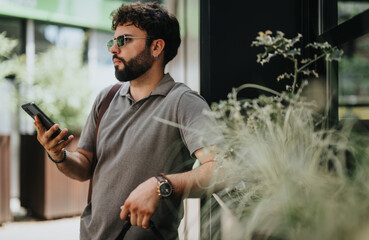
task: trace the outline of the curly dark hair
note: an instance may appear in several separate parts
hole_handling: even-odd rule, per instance
[[[181,42],[180,36],[179,23],[175,16],[171,15],[160,4],[148,2],[150,3],[133,3],[128,5],[122,4],[121,7],[111,13],[112,19],[112,30],[116,30],[117,26],[123,25],[127,23],[131,23],[138,28],[147,32],[149,38],[146,43],[149,47],[154,39],[162,39],[165,41],[164,54],[164,66],[177,55],[178,48]]]

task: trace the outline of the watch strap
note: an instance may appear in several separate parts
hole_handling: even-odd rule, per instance
[[[156,176],[155,177],[159,183],[165,182],[169,182],[169,180],[162,174]]]

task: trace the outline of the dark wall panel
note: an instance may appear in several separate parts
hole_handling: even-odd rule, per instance
[[[286,87],[284,82],[277,83],[275,79],[280,74],[286,71],[291,71],[291,66],[284,61],[272,60],[271,63],[262,66],[256,62],[256,54],[261,52],[262,49],[250,46],[252,42],[260,31],[270,30],[274,32],[277,30],[283,31],[288,38],[296,37],[297,33],[301,33],[303,16],[302,11],[303,0],[288,0],[272,1],[268,0],[248,1],[201,0],[200,9],[200,32],[201,42],[200,46],[201,82],[201,93],[209,103],[226,98],[227,93],[231,91],[232,87],[237,87],[245,83],[257,83],[278,90],[282,90]],[[257,90],[244,90],[241,95],[250,98],[256,97],[259,93]]]

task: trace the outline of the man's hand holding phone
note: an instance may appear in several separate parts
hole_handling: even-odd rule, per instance
[[[57,161],[61,161],[64,157],[64,153],[63,149],[74,139],[74,135],[70,135],[65,141],[65,136],[67,136],[68,131],[67,129],[63,129],[57,136],[53,138],[53,134],[59,130],[59,125],[55,124],[48,130],[44,127],[38,116],[35,116],[34,126],[35,125],[37,129],[37,138],[40,143],[54,160]]]
[[[93,153],[79,148],[76,151],[68,152],[68,158],[65,148],[74,139],[74,135],[68,135],[68,130],[66,129],[60,130],[59,124],[55,124],[35,103],[29,102],[21,106],[24,111],[34,119],[34,124],[37,129],[37,139],[45,149],[51,161],[57,164],[59,170],[69,177],[81,181],[87,180],[91,178],[91,164],[93,157]],[[66,162],[66,164],[59,164]]]

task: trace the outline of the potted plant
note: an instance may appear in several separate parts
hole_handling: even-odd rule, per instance
[[[325,128],[325,120],[315,103],[304,97],[304,89],[308,88],[307,77],[318,77],[317,73],[308,67],[320,59],[327,61],[339,60],[342,52],[326,43],[315,43],[307,45],[321,52],[310,59],[299,59],[300,49],[294,46],[300,39],[301,35],[289,40],[280,31],[274,35],[268,31],[260,33],[252,45],[264,47],[265,52],[258,55],[257,61],[262,64],[279,55],[293,62],[293,69],[292,73],[283,73],[278,79],[286,78],[291,80],[286,92],[279,93],[263,87],[247,84],[235,89],[228,95],[228,99],[212,105],[212,111],[208,113],[218,120],[214,130],[222,133],[221,144],[217,145],[218,161],[217,176],[213,183],[222,183],[227,186],[224,191],[217,194],[216,198],[234,221],[217,234],[225,239],[367,239],[368,237],[369,175],[368,149],[365,145],[368,139],[353,132],[352,126],[346,124],[329,129]],[[272,94],[268,96],[263,95],[256,99],[238,99],[237,93],[246,87],[256,87]],[[221,213],[212,215],[221,219]],[[347,167],[350,160],[351,167]]]

